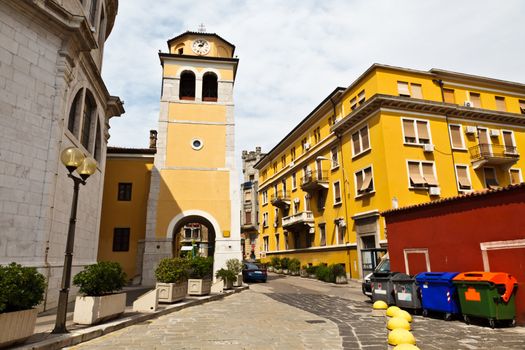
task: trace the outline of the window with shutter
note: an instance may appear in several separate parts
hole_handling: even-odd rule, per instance
[[[471,190],[472,188],[471,182],[468,173],[468,166],[462,165],[456,165],[456,171],[458,184],[458,188],[461,190]]]
[[[452,89],[443,89],[444,98],[444,102],[449,103],[455,104],[456,103],[455,100],[454,90]]]
[[[495,96],[496,108],[499,111],[507,111],[506,105],[505,102],[505,98],[500,96]]]
[[[490,167],[484,167],[483,169],[485,181],[485,187],[488,188],[497,188],[499,187],[499,183],[498,183],[495,169]]]
[[[416,84],[412,83],[410,87],[411,87],[411,97],[421,99],[423,98],[422,93],[422,88],[420,84]]]
[[[403,96],[408,97],[412,96],[410,94],[408,82],[397,81],[398,92],[399,96]]]
[[[514,140],[514,136],[512,131],[502,131],[503,138],[505,150],[506,155],[507,154],[515,154],[517,153],[515,144]]]
[[[513,185],[518,184],[522,182],[521,171],[520,169],[512,168],[514,169],[509,169],[510,179],[510,183]]]
[[[464,146],[462,134],[462,126],[460,125],[456,125],[452,124],[449,126],[450,130],[450,136],[451,140],[452,148],[457,149],[462,149],[466,148]]]
[[[470,100],[473,104],[473,106],[477,108],[481,108],[481,102],[480,95],[481,94],[477,93],[469,92]]]

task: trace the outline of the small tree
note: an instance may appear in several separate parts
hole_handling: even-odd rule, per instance
[[[226,266],[228,270],[233,272],[236,275],[240,274],[242,271],[243,264],[237,259],[233,258],[235,259],[230,259],[226,261]]]
[[[286,257],[285,257],[281,259],[281,265],[282,269],[289,269],[289,263],[290,259]]]
[[[290,260],[288,264],[288,269],[292,272],[298,272],[300,269],[300,262],[298,259],[294,258]]]
[[[39,304],[43,299],[44,293],[46,286],[45,277],[33,267],[25,267],[14,262],[5,266],[0,265],[0,313],[17,311],[30,309]]]
[[[276,269],[280,269],[281,267],[281,259],[278,257],[272,257],[271,260],[271,266],[272,266]]]
[[[159,264],[155,270],[155,275],[158,282],[165,283],[178,283],[186,281],[188,277],[189,273],[189,263],[187,259],[179,258],[163,258],[159,263]]]
[[[232,270],[221,268],[216,273],[216,278],[220,278],[221,279],[226,283],[226,281],[232,281],[236,280],[237,276]]]
[[[83,270],[73,277],[73,284],[79,287],[80,293],[90,296],[99,296],[113,293],[122,289],[126,284],[126,274],[124,273],[120,264],[116,262],[98,262],[98,263],[86,266]]]
[[[190,260],[189,263],[190,270],[189,277],[196,279],[208,279],[212,277],[213,267],[213,257],[203,257],[197,256]]]

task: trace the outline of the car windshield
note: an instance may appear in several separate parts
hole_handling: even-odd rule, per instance
[[[376,266],[375,272],[390,272],[390,263],[388,258],[383,260]]]
[[[258,270],[261,268],[257,265],[252,263],[246,263],[245,265],[245,269],[250,270]]]

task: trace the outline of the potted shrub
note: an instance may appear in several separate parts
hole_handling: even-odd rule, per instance
[[[288,268],[290,272],[290,274],[294,276],[298,276],[299,274],[300,266],[300,262],[298,259],[294,258],[288,262]]]
[[[228,270],[232,271],[235,275],[236,277],[233,281],[233,286],[237,287],[242,286],[242,273],[241,275],[243,265],[242,264],[238,259],[230,259],[226,261],[226,266]]]
[[[329,267],[332,271],[332,275],[334,276],[336,285],[337,284],[346,284],[347,280],[346,273],[344,265],[338,264],[334,264]]]
[[[213,257],[202,257],[198,256],[193,258],[189,261],[189,265],[190,269],[188,283],[188,295],[205,295],[209,294],[211,290],[213,267]]]
[[[306,271],[307,273],[309,278],[316,278],[316,271],[318,267],[319,266],[312,266],[314,265],[306,267]]]
[[[289,268],[289,263],[290,259],[286,257],[285,257],[281,259],[281,267],[283,271],[284,274],[288,274],[290,273]]]
[[[184,299],[187,293],[188,285],[187,281],[189,273],[189,264],[187,259],[179,258],[164,258],[159,263],[159,264],[155,270],[155,274],[157,282],[156,285],[159,295],[159,302],[170,303],[176,302]]]
[[[300,272],[300,276],[304,278],[308,277],[308,273],[307,270],[308,266],[307,265],[303,265],[301,268]]]
[[[274,268],[271,262],[267,262],[269,263],[266,263],[267,271],[268,272],[274,272]]]
[[[281,259],[278,257],[272,257],[271,262],[274,269],[274,272],[277,273],[282,274],[282,272]]]
[[[229,289],[233,288],[233,282],[237,277],[235,273],[231,270],[230,270],[222,268],[216,272],[216,278],[223,280],[224,284],[224,289]]]
[[[317,267],[315,274],[317,278],[318,279],[325,282],[335,282],[335,278],[332,273],[332,271],[326,264],[322,264]]]
[[[26,267],[13,263],[4,266],[0,265],[0,347],[4,347],[16,343],[22,342],[32,335],[35,327],[38,310],[34,308],[43,300],[46,284],[44,276],[33,267]]]
[[[115,293],[122,289],[126,284],[126,276],[118,262],[98,262],[98,263],[87,266],[73,278],[73,284],[79,287],[79,291],[80,295],[76,297],[73,319],[73,323],[84,324],[93,324],[117,317],[125,311],[126,301],[126,293]]]

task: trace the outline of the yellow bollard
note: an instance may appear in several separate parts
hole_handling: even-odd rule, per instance
[[[412,322],[412,318],[411,314],[404,310],[402,310],[400,309],[394,313],[394,317],[398,317],[403,318],[409,322],[410,323]]]
[[[399,317],[393,317],[388,320],[387,325],[387,329],[392,330],[401,328],[410,331],[411,327],[409,323],[406,319]]]
[[[420,350],[416,345],[410,344],[401,344],[394,347],[393,350]]]
[[[384,301],[375,301],[373,305],[372,316],[377,317],[384,317],[385,315],[386,310],[388,306]]]
[[[399,307],[395,306],[389,306],[387,310],[386,315],[390,317],[394,317],[396,312],[402,310]]]
[[[416,343],[415,338],[411,332],[405,329],[399,328],[391,331],[390,332],[388,336],[388,344],[390,345],[411,344],[415,345]]]

